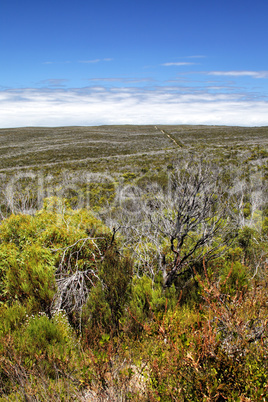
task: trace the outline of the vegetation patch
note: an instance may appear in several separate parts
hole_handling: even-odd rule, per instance
[[[266,401],[268,390],[267,366],[268,328],[267,277],[268,239],[267,170],[267,128],[188,126],[105,126],[101,127],[35,128],[0,130],[1,148],[0,298],[0,401],[63,401],[68,400],[89,401]]]

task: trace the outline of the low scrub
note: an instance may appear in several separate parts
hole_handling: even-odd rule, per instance
[[[132,253],[135,237],[127,241],[118,229],[111,230],[88,209],[73,210],[67,200],[52,198],[45,200],[44,207],[34,215],[14,214],[1,222],[0,231],[0,401],[61,401],[65,400],[96,401],[238,401],[264,401],[268,392],[267,339],[268,333],[266,217],[262,222],[261,230],[245,226],[237,230],[228,248],[220,246],[220,234],[202,250],[198,259],[189,259],[177,273],[168,287],[165,282],[164,271],[170,269],[168,259],[176,247],[176,262],[179,257],[179,242],[168,238],[164,233],[160,243],[153,243],[152,232],[146,237],[145,232],[137,241],[143,244],[142,253]],[[196,235],[190,230],[184,247],[190,251]],[[207,258],[210,246],[219,251],[212,259]],[[147,246],[151,254],[144,255]],[[201,224],[196,228],[200,232]]]

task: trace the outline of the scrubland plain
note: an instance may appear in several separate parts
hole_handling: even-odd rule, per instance
[[[0,129],[0,213],[0,401],[205,401],[267,401],[268,387],[268,302],[267,298],[268,236],[268,127],[189,126],[130,126],[117,126]]]

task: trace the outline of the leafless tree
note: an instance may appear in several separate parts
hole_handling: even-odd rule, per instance
[[[152,183],[144,189],[136,189],[135,196],[132,201],[132,207],[129,211],[126,205],[122,203],[124,208],[118,208],[117,213],[111,221],[113,226],[119,227],[124,239],[123,244],[125,248],[131,249],[134,254],[136,262],[136,275],[145,274],[154,279],[159,271],[163,272],[164,287],[169,287],[175,280],[177,276],[192,268],[193,264],[203,258],[209,259],[218,255],[229,237],[228,233],[234,230],[236,222],[228,217],[229,195],[227,185],[220,179],[224,172],[218,167],[201,160],[191,160],[187,157],[188,162],[182,161],[177,165],[175,171],[169,176],[168,187],[164,189],[156,183]]]
[[[231,224],[226,215],[226,188],[221,184],[220,177],[221,173],[219,168],[213,167],[211,164],[201,161],[198,163],[190,162],[181,169],[180,165],[170,179],[168,194],[163,200],[159,200],[160,207],[149,216],[152,223],[164,237],[169,238],[170,244],[170,249],[173,255],[173,260],[168,270],[163,262],[162,266],[164,279],[164,286],[168,287],[175,281],[176,277],[190,267],[192,262],[196,262],[203,258],[211,258],[218,254],[219,247],[223,245],[227,240],[227,225],[229,231],[231,228]],[[221,241],[217,239],[221,234]]]

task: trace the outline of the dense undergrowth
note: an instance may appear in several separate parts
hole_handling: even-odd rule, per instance
[[[0,239],[0,401],[190,401],[266,401],[268,392],[268,305],[267,256],[268,252],[267,159],[264,148],[235,145],[229,150],[214,150],[209,164],[199,152],[180,149],[176,156],[151,159],[151,166],[142,157],[126,167],[125,162],[114,162],[107,174],[86,176],[84,169],[71,172],[53,170],[50,177],[44,174],[41,178],[33,172],[15,177],[2,191]],[[178,127],[171,134],[183,146],[182,136]],[[189,127],[189,133],[194,144],[194,129]],[[237,127],[236,138],[243,134]]]
[[[52,210],[59,199],[46,201],[45,208],[34,215],[13,215],[0,226],[1,283],[1,400],[138,400],[188,401],[213,400],[264,400],[267,393],[267,266],[264,262],[265,243],[257,233],[246,228],[241,230],[236,241],[226,254],[198,268],[183,287],[179,282],[168,289],[163,289],[161,275],[153,281],[147,275],[133,276],[135,262],[130,257],[119,252],[120,239],[113,239],[113,233],[87,210],[71,210],[65,203],[62,214]],[[250,263],[251,252],[263,259],[256,276]],[[254,244],[257,235],[262,244]]]

